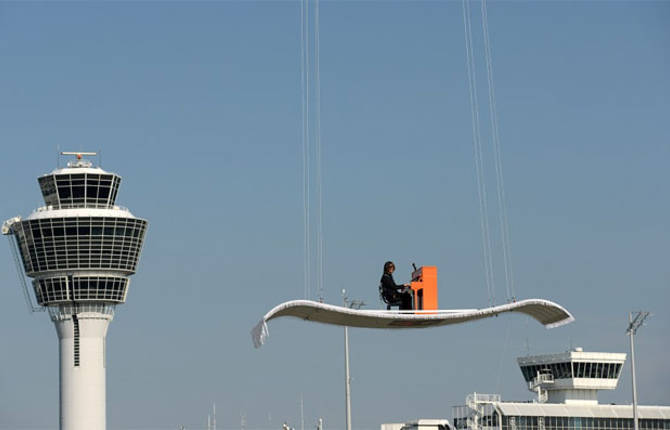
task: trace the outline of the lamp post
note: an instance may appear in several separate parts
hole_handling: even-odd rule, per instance
[[[634,430],[638,430],[637,398],[636,385],[635,366],[634,343],[634,336],[637,330],[644,322],[644,320],[651,314],[648,312],[636,312],[634,317],[632,312],[629,315],[629,325],[627,329],[627,333],[630,337],[631,361],[632,384],[633,408],[633,412]]]
[[[346,325],[344,328],[344,344],[345,366],[345,403],[346,425],[346,430],[351,430],[351,411],[350,388],[350,384],[351,380],[350,376],[349,357],[349,351],[348,328]],[[342,289],[342,295],[345,308],[346,307],[359,309],[366,304],[363,301],[357,300],[349,300],[346,294],[346,290]]]

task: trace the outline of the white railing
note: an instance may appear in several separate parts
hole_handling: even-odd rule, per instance
[[[471,393],[466,398],[466,403],[469,404],[487,403],[500,402],[501,400],[501,395],[497,394],[493,394]]]
[[[34,213],[44,212],[48,211],[66,209],[109,209],[118,210],[126,212],[131,212],[127,207],[116,205],[111,205],[99,203],[84,203],[82,204],[68,204],[54,205],[42,206],[37,208],[32,211]]]
[[[549,373],[538,373],[529,383],[529,389],[532,390],[539,386],[550,384],[554,384],[554,378],[553,374]]]

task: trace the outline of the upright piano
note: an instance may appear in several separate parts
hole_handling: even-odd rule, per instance
[[[422,266],[413,271],[410,285],[414,295],[414,310],[438,310],[438,304],[437,271],[437,266]]]

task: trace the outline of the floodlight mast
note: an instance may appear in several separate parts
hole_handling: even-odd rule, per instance
[[[344,344],[345,366],[345,403],[346,425],[346,430],[351,430],[351,405],[350,384],[351,380],[350,376],[349,355],[349,350],[348,327],[344,326]],[[343,300],[345,307],[359,309],[366,304],[360,300],[350,300],[346,294],[346,290],[344,288],[342,291]]]
[[[627,329],[627,333],[630,337],[631,361],[632,388],[633,404],[633,412],[634,430],[639,430],[638,424],[637,401],[635,365],[634,342],[634,336],[638,328],[643,324],[645,320],[650,314],[649,312],[643,312],[636,312],[634,318],[632,311],[629,315],[629,325]]]
[[[41,309],[47,309],[59,337],[60,387],[59,429],[64,430],[104,430],[106,426],[105,344],[108,326],[113,318],[116,305],[125,303],[130,277],[136,270],[148,221],[136,217],[126,209],[114,205],[122,177],[101,169],[82,157],[97,154],[90,152],[63,152],[62,155],[75,155],[76,159],[69,162],[65,168],[59,168],[38,178],[45,205],[23,219],[16,217],[6,221],[2,227],[2,234],[11,235],[25,275],[31,278],[35,301]]]

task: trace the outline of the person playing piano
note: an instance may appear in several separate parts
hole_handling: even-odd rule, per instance
[[[413,292],[409,284],[405,284],[399,285],[395,283],[392,274],[395,270],[395,264],[391,261],[384,262],[383,273],[380,281],[382,289],[382,293],[389,303],[400,301],[400,310],[413,310]]]

